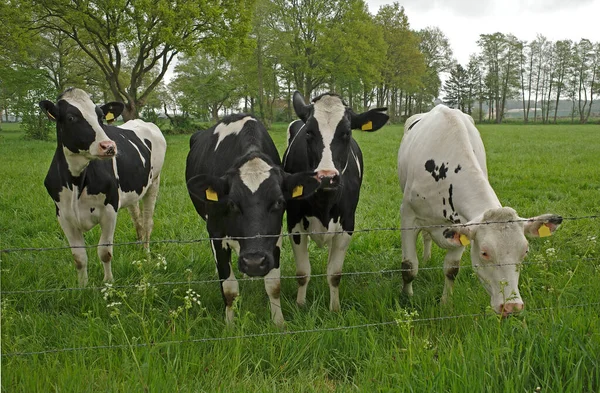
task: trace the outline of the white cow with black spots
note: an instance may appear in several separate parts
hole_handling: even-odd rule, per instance
[[[398,156],[398,175],[404,195],[401,206],[402,246],[404,293],[413,295],[412,283],[418,272],[416,241],[420,231],[417,227],[432,226],[424,229],[424,257],[429,258],[432,238],[438,246],[447,250],[444,262],[445,283],[442,301],[447,301],[451,293],[465,246],[470,243],[472,266],[491,298],[491,306],[498,313],[505,315],[521,310],[524,306],[518,287],[520,265],[528,250],[528,242],[525,235],[534,237],[547,236],[554,232],[563,220],[560,216],[549,214],[527,219],[520,218],[512,208],[502,206],[488,180],[484,145],[471,117],[458,110],[439,105],[427,113],[416,115],[407,120]]]
[[[135,224],[138,237],[147,248],[153,226],[153,215],[160,182],[160,175],[166,151],[166,142],[159,128],[155,125],[138,119],[129,121],[118,127],[104,124],[104,120],[113,120],[120,115],[124,107],[123,103],[113,102],[97,107],[86,92],[72,87],[59,96],[56,104],[45,99],[38,104],[51,120],[56,122],[57,138],[57,148],[45,180],[46,189],[55,203],[57,218],[70,244],[78,274],[79,284],[83,286],[88,283],[87,256],[83,234],[99,224],[101,228],[98,254],[104,266],[104,281],[113,281],[111,266],[114,234],[118,209],[128,207]],[[141,211],[139,205],[140,200],[143,204]]]

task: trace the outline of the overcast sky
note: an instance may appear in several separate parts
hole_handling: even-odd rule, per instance
[[[593,42],[600,42],[600,0],[404,0],[398,2],[405,10],[412,30],[419,30],[429,26],[438,26],[449,40],[455,57],[463,66],[467,64],[470,54],[478,52],[476,42],[480,34],[491,34],[497,32],[514,35],[521,40],[532,41],[539,33],[552,41],[570,39],[576,42],[585,37]],[[394,0],[366,0],[371,13],[376,14],[381,5],[392,4]]]

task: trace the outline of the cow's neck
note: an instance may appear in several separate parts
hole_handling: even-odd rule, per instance
[[[475,177],[470,179],[468,184],[457,184],[453,185],[451,195],[449,190],[449,196],[448,203],[449,207],[454,207],[454,211],[458,213],[468,221],[471,221],[483,215],[484,212],[490,209],[502,207],[498,197],[486,178],[482,175],[481,177]]]
[[[61,177],[65,177],[66,183],[76,187],[80,190],[84,188],[85,173],[90,161],[80,155],[74,154],[62,145],[58,145],[55,155],[57,155],[59,166],[63,168],[61,171]]]

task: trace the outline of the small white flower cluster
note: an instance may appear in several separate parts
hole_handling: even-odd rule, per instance
[[[198,294],[190,288],[187,289],[185,297],[183,299],[184,303],[183,306],[179,306],[177,309],[169,311],[169,314],[172,319],[175,319],[185,311],[191,309],[195,304],[202,308],[202,305]]]
[[[416,310],[409,312],[405,309],[401,309],[398,314],[399,314],[400,318],[396,318],[395,320],[398,325],[402,324],[406,324],[410,325],[413,320],[420,315],[418,313]]]
[[[167,268],[167,262],[165,257],[160,254],[157,254],[157,261],[156,265],[155,265],[157,269],[161,269],[166,270]]]
[[[105,301],[108,301],[109,297],[111,297],[114,293],[114,291],[112,283],[104,283],[104,287],[101,290],[101,292]]]
[[[150,283],[143,281],[139,282],[141,283],[135,285],[136,289],[141,292],[144,292],[150,288]]]
[[[136,268],[141,269],[143,265],[143,260],[135,260],[133,261],[132,262],[132,266],[133,264]]]
[[[107,304],[107,308],[114,308],[122,304],[121,302],[114,302]]]
[[[201,303],[199,299],[199,295],[194,291],[192,289],[188,289],[186,292],[186,296],[184,298],[184,302],[186,306],[186,310],[192,307],[193,303],[195,303],[199,306],[201,307]]]
[[[546,253],[548,257],[554,257],[556,254],[556,249],[554,248],[548,248],[547,250],[546,248]]]
[[[156,254],[156,262],[154,265],[156,269],[161,270],[159,269],[166,270],[167,268],[167,262],[165,257],[160,254]],[[135,260],[130,263],[140,270],[142,270],[144,265],[147,264],[151,264],[153,260],[149,259]]]
[[[588,236],[587,239],[588,242],[594,244],[596,244],[596,240],[598,238],[595,236]]]

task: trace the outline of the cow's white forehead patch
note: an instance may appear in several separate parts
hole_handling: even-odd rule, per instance
[[[260,186],[265,180],[269,178],[270,174],[270,170],[272,167],[261,159],[257,157],[248,161],[241,166],[239,170],[240,172],[240,177],[244,185],[248,187],[252,193],[256,192]]]
[[[90,124],[95,131],[99,128],[98,119],[96,112],[96,106],[86,92],[80,89],[76,89],[69,90],[64,93],[61,98],[78,109],[81,113],[86,121]]]
[[[331,144],[334,138],[335,130],[345,114],[346,109],[340,97],[335,96],[325,95],[314,103],[314,117],[318,124],[319,129],[323,142],[323,149],[321,161],[315,170],[335,170],[331,148]]]
[[[226,136],[233,135],[237,135],[242,129],[244,125],[247,121],[256,121],[255,119],[249,116],[247,116],[239,120],[228,124],[221,123],[216,126],[213,134],[218,135],[218,139],[217,143],[215,147],[215,151],[217,150],[219,145]]]

